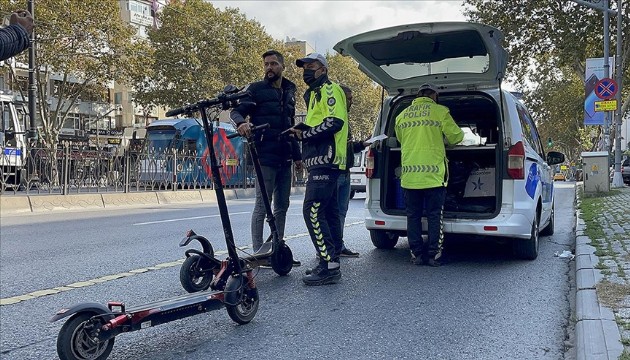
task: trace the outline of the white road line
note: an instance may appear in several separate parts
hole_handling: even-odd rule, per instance
[[[185,259],[180,259],[173,261],[167,262],[144,268],[141,268],[88,280],[75,282],[74,283],[49,289],[40,290],[25,294],[6,298],[0,298],[0,306],[10,305],[29,300],[32,300],[41,297],[56,294],[61,292],[75,290],[102,283],[133,276],[147,272],[159,270],[177,266],[183,263]],[[304,237],[308,237],[309,233],[301,233],[293,235],[286,236],[285,240],[289,240]],[[365,223],[362,221],[345,224],[344,226],[347,227]],[[227,254],[226,250],[215,251],[216,256]],[[238,247],[239,250],[245,250],[250,248],[251,246]],[[149,224],[151,223],[138,223],[140,225]],[[212,217],[210,216],[198,217],[201,218]],[[233,213],[236,214],[244,214],[248,212],[242,213]],[[180,221],[174,218],[172,221]],[[170,220],[166,220],[162,222],[167,222]]]
[[[210,218],[220,217],[219,213],[216,215],[199,216],[195,217],[179,218],[173,219],[161,220],[148,222],[136,223],[132,224],[133,226],[146,225],[162,223],[163,223],[192,220]],[[237,212],[233,213],[229,213],[230,216],[235,215],[249,214],[252,212]]]

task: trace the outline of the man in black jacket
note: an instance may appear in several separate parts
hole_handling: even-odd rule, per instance
[[[251,95],[244,99],[231,111],[230,116],[240,134],[248,137],[251,133],[251,127],[269,123],[269,128],[256,133],[256,145],[259,155],[266,191],[269,198],[273,203],[273,212],[276,222],[279,238],[283,239],[291,186],[291,164],[293,160],[297,172],[302,170],[301,154],[297,141],[287,136],[281,136],[282,132],[294,125],[296,85],[282,76],[284,69],[284,58],[280,53],[274,50],[269,50],[262,55],[264,62],[264,79],[249,85],[246,89]],[[257,177],[256,182],[256,200],[251,222],[251,228],[253,248],[255,252],[262,246],[265,212],[262,196]],[[299,265],[298,261],[294,261],[294,265]],[[245,120],[249,115],[249,123]]]

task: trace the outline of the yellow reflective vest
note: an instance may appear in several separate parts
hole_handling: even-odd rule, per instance
[[[404,110],[395,119],[395,131],[397,138],[401,144],[401,187],[408,189],[423,189],[447,186],[447,162],[444,143],[444,137],[449,144],[456,144],[462,141],[464,133],[457,125],[451,116],[448,108],[438,104],[428,97],[418,97]]]
[[[303,132],[302,137],[303,146],[302,151],[302,156],[304,164],[308,170],[319,168],[330,168],[342,170],[346,169],[347,140],[348,136],[348,118],[345,94],[338,84],[327,81],[321,87],[311,90],[308,96],[308,105],[306,118],[304,122],[310,129]]]

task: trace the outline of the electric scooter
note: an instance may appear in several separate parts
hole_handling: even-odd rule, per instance
[[[166,116],[174,116],[182,113],[200,111],[205,128],[205,133],[210,155],[212,178],[215,190],[229,258],[221,261],[213,257],[212,263],[216,266],[216,271],[209,285],[210,290],[163,300],[127,309],[123,302],[108,302],[107,306],[97,303],[84,303],[60,310],[49,320],[52,322],[69,317],[60,330],[57,339],[57,353],[61,360],[106,359],[112,351],[115,337],[122,333],[139,330],[225,307],[231,319],[239,324],[249,323],[256,315],[259,304],[259,297],[252,270],[238,255],[234,240],[217,160],[212,142],[213,129],[205,110],[219,107],[227,109],[234,105],[237,100],[248,95],[231,86],[215,98],[207,99],[167,112]]]
[[[185,238],[180,241],[180,246],[186,246],[196,239],[201,245],[203,250],[189,249],[185,252],[186,258],[180,270],[180,282],[185,290],[191,293],[206,290],[210,285],[219,266],[214,256],[214,251],[210,242],[204,237],[196,234],[193,230],[189,230]],[[293,266],[293,258],[292,251],[283,239],[279,239],[275,218],[272,211],[269,198],[263,180],[258,182],[266,212],[266,220],[269,224],[271,232],[269,236],[258,251],[253,254],[241,257],[248,267],[269,266],[280,276],[285,276],[290,272]],[[252,128],[251,135],[245,139],[247,143],[256,174],[258,180],[263,178],[261,167],[256,147],[254,133],[270,126],[265,124]],[[227,138],[233,138],[241,135],[235,133],[227,136]]]

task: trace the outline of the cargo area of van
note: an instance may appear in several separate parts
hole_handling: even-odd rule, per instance
[[[456,123],[468,134],[460,145],[447,147],[448,169],[449,177],[445,205],[444,217],[491,218],[500,210],[500,190],[502,174],[502,153],[500,111],[493,99],[482,93],[468,93],[459,95],[455,93],[441,95],[439,102],[449,108]],[[414,98],[409,96],[397,102],[387,124],[387,134],[390,138],[384,144],[382,155],[385,156],[385,167],[381,182],[383,198],[381,205],[385,212],[394,215],[403,215],[405,207],[403,191],[400,185],[400,169],[401,165],[400,144],[395,137],[395,118]]]

